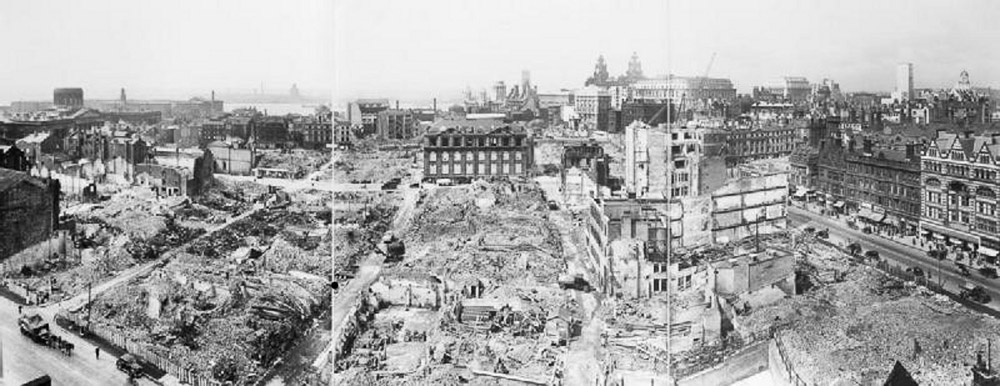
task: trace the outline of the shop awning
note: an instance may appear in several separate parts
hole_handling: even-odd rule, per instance
[[[832,205],[836,208],[840,208],[844,206],[845,204],[845,202],[843,201],[838,201]]]
[[[980,246],[977,251],[980,255],[981,254],[991,257],[997,257],[998,253],[998,251],[994,249],[988,247]]]
[[[886,214],[884,220],[882,220],[886,223],[891,224],[899,224],[901,219],[897,216],[892,214]]]
[[[803,190],[799,190],[794,193],[793,197],[802,198],[803,198],[806,196],[806,192]]]
[[[924,229],[935,233],[935,237],[942,235],[957,239],[966,241],[973,244],[979,245],[980,241],[978,236],[965,233],[938,225],[929,223],[924,223],[920,225]]]
[[[925,235],[930,234],[930,231],[929,231],[925,229],[921,229],[920,232],[921,235]]]
[[[885,217],[885,213],[877,213],[873,212],[869,209],[863,208],[859,211],[858,216],[867,220],[873,222],[877,223],[882,221]]]
[[[934,238],[941,240],[945,240],[947,238],[943,235],[939,234],[933,234]]]

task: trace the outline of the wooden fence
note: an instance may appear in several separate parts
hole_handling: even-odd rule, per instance
[[[146,346],[127,338],[127,337],[118,331],[99,325],[93,325],[88,329],[91,333],[124,350],[140,358],[150,364],[177,378],[180,382],[194,386],[221,386],[225,383],[216,380],[209,374],[204,374],[181,366],[169,359],[151,350]],[[62,313],[58,316],[68,320],[79,326],[86,326],[86,321],[77,314]]]
[[[786,353],[784,345],[781,338],[780,333],[776,333],[773,339],[776,344],[778,354],[780,361],[784,368],[785,372],[789,377],[788,381],[795,386],[806,386],[808,385],[795,371]]]

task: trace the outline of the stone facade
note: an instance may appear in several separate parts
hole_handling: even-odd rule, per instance
[[[1000,235],[998,227],[1000,214],[997,210],[997,194],[1000,190],[1000,165],[996,160],[1000,153],[1000,136],[973,136],[969,134],[942,133],[929,146],[925,155],[921,157],[922,215],[919,223],[923,234],[928,240],[943,241],[953,245],[959,245],[968,250],[976,250],[982,255],[995,259],[1000,246]]]
[[[424,138],[423,148],[424,162],[424,175],[426,179],[437,179],[444,178],[466,180],[477,178],[520,176],[528,176],[533,165],[534,142],[522,128],[505,124],[494,126],[495,122],[453,121],[451,122],[439,122]]]

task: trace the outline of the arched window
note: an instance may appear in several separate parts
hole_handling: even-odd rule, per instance
[[[977,196],[989,198],[995,198],[996,196],[995,192],[991,189],[987,187],[979,187],[976,191]]]
[[[933,187],[936,188],[941,186],[941,181],[936,178],[929,178],[925,181],[925,185],[929,187]]]

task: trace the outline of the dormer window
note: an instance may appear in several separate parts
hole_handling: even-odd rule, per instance
[[[992,163],[991,158],[988,154],[981,154],[978,161],[979,163],[988,164]]]
[[[953,160],[960,161],[964,161],[964,154],[960,151],[952,151],[951,153],[951,157],[949,157]]]
[[[937,149],[935,149],[931,148],[933,149],[928,149],[928,155],[933,157],[937,157],[938,156],[938,152]]]

